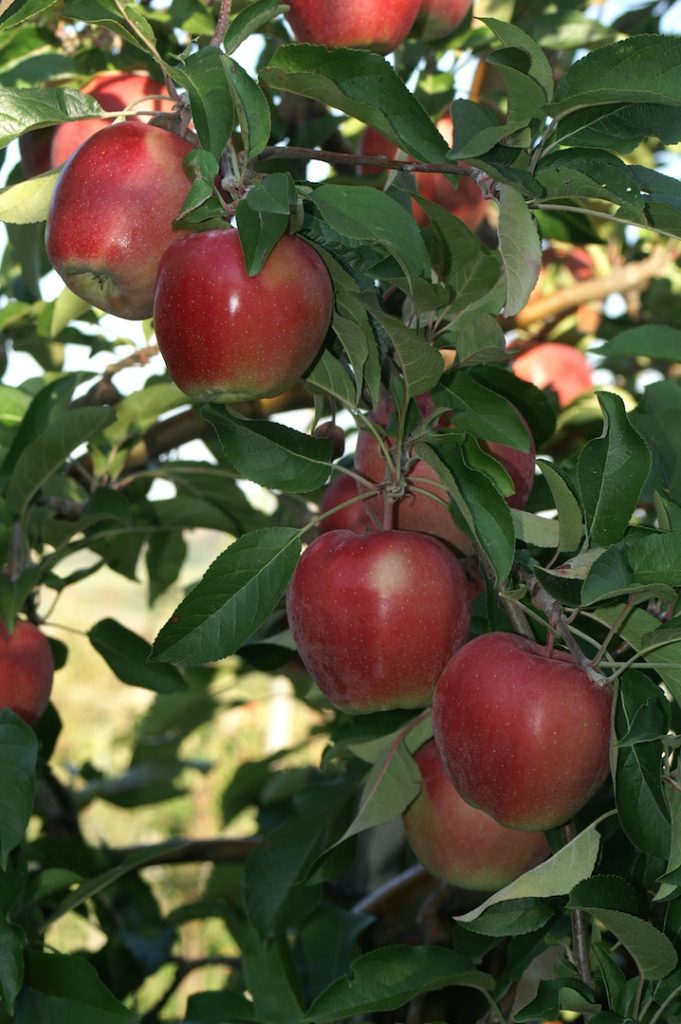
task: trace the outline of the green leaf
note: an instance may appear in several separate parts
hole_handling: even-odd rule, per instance
[[[253,81],[240,65],[232,60],[227,60],[227,74],[237,119],[240,126],[245,155],[250,159],[254,158],[267,146],[271,131],[271,119],[269,106],[266,97],[257,83]]]
[[[113,619],[104,619],[91,628],[89,635],[92,645],[104,659],[118,678],[129,685],[140,687],[164,694],[175,693],[186,689],[186,684],[182,676],[174,666],[159,664],[147,664],[151,651],[151,644]]]
[[[91,1024],[94,1018],[101,1024],[137,1024],[137,1016],[116,999],[99,979],[93,967],[81,956],[29,952],[27,956],[25,983],[18,1000],[15,1024],[35,1024],[48,1021],[52,1024]]]
[[[465,924],[466,930],[477,934],[505,938],[506,936],[523,935],[543,927],[555,915],[555,909],[543,900],[530,898],[513,900],[490,907],[478,918]]]
[[[212,563],[201,581],[181,604],[159,634],[153,647],[152,658],[159,661],[171,661],[181,664],[199,665],[224,658],[233,653],[251,636],[273,610],[283,594],[299,558],[301,545],[299,530],[274,527],[250,532],[236,541]]]
[[[296,201],[295,188],[291,176],[284,173],[273,173],[268,175],[251,189],[243,200],[237,204],[236,215],[240,241],[248,274],[253,276],[261,271],[272,249],[288,229],[291,211]]]
[[[664,324],[647,324],[621,331],[604,346],[598,350],[600,355],[611,356],[625,355],[644,356],[658,360],[666,360],[677,362],[681,354],[681,330]]]
[[[636,892],[632,884],[625,879],[618,876],[608,875],[596,875],[581,882],[571,891],[567,905],[567,909],[606,908],[623,911],[630,914],[636,914],[638,910],[638,900]]]
[[[456,429],[465,430],[486,441],[494,442],[528,452],[531,446],[527,428],[515,407],[507,399],[491,390],[466,371],[456,371],[447,376],[433,392],[433,399],[437,406],[441,404],[454,410],[453,425]]]
[[[655,902],[674,898],[678,893],[678,887],[676,883],[681,867],[681,792],[674,786],[668,785],[664,791],[671,819],[671,835],[665,870],[654,898]]]
[[[316,1024],[329,1024],[352,1016],[396,1009],[417,996],[449,986],[472,987],[489,993],[495,987],[491,976],[475,969],[474,965],[460,954],[445,948],[432,945],[428,946],[388,946],[363,955],[352,963],[352,979],[342,978],[335,982],[312,1002],[304,1021]]]
[[[681,646],[681,642],[671,642],[651,652],[650,658],[656,662],[656,672],[668,687],[677,703],[681,705]],[[641,609],[635,609],[628,617],[623,625],[617,630],[621,636],[636,652],[648,646],[650,633],[659,627],[660,623],[656,617]],[[590,609],[588,613],[590,617],[608,626],[618,621],[624,610],[624,606],[620,604]]]
[[[651,458],[645,442],[629,421],[621,397],[610,393],[600,391],[598,398],[603,413],[604,429],[601,437],[593,439],[582,450],[578,464],[578,480],[587,523],[590,547],[606,546],[619,540],[627,529],[644,483],[650,470]]]
[[[605,926],[628,951],[634,960],[641,975],[648,980],[658,980],[664,978],[676,967],[678,960],[677,954],[671,941],[650,923],[638,917],[616,910],[597,907],[584,907],[591,913]]]
[[[596,49],[572,65],[558,81],[553,102],[546,110],[552,116],[583,107],[591,107],[610,103],[619,105],[620,109],[626,104],[662,104],[672,107],[681,105],[681,77],[678,72],[681,64],[681,41],[678,37],[654,35],[637,35],[624,40]]]
[[[556,507],[559,531],[558,550],[562,552],[569,552],[576,551],[579,546],[584,535],[584,523],[580,504],[565,473],[553,463],[538,459],[537,464],[549,487]]]
[[[335,184],[318,186],[310,197],[332,228],[347,238],[364,241],[387,251],[399,263],[410,282],[426,274],[428,265],[427,255],[419,229],[411,215],[397,201],[387,194],[369,186],[349,186]]]
[[[228,411],[224,406],[208,405],[203,407],[202,414],[214,427],[227,460],[240,475],[263,486],[280,490],[304,493],[318,489],[329,480],[334,445],[328,440],[314,438],[309,435],[277,423],[249,419]]]
[[[35,734],[24,721],[8,709],[0,709],[0,870],[6,871],[9,854],[22,840],[32,812],[35,792],[35,776],[38,745]]]
[[[10,1014],[14,1014],[15,1002],[23,983],[24,966],[23,961],[23,943],[20,931],[8,923],[3,916],[0,916],[0,997],[2,1004]]]
[[[430,345],[418,334],[404,325],[401,320],[377,311],[371,314],[384,328],[394,348],[397,359],[402,369],[408,396],[413,397],[423,394],[432,389],[439,379],[444,370],[444,362],[440,353]]]
[[[18,88],[11,88],[0,86],[0,147],[4,147],[11,141],[31,129],[47,126],[94,116],[101,116],[103,112],[101,106],[92,98],[72,89]]]
[[[14,0],[8,4],[0,17],[0,29],[6,31],[19,25],[35,15],[47,11],[50,7],[54,6],[55,0]]]
[[[551,99],[554,89],[553,72],[550,64],[544,52],[534,39],[516,26],[495,18],[485,17],[479,19],[490,28],[505,47],[521,49],[530,59],[528,74],[541,86],[547,99]]]
[[[662,858],[667,856],[670,839],[670,829],[661,779],[661,767],[663,746],[659,738],[626,746],[614,745],[611,751],[612,771],[618,815],[623,831],[634,846],[646,853]],[[614,730],[617,741],[630,735],[640,709],[647,701],[662,702],[664,698],[659,688],[642,673],[630,669],[617,684],[614,718]],[[664,726],[664,710],[660,716]]]
[[[224,989],[220,991],[204,992],[191,996],[188,1001],[184,1024],[224,1024],[228,1020],[234,1024],[268,1024],[264,1018],[256,1015],[253,1003],[237,992]]]
[[[512,900],[531,898],[547,898],[566,895],[580,882],[591,876],[597,861],[600,845],[598,826],[615,812],[609,812],[594,822],[545,862],[527,872],[504,888],[493,894],[479,906],[463,915],[457,916],[456,920],[464,923],[477,920],[489,907]]]
[[[17,461],[7,492],[7,499],[10,509],[19,515],[23,515],[34,496],[47,480],[62,467],[65,461],[74,449],[113,422],[115,415],[111,408],[76,408],[70,410],[50,423],[49,427],[23,449]]]
[[[635,179],[629,167],[617,157],[609,153],[590,150],[571,149],[553,154],[541,161],[537,167],[536,179],[545,191],[545,200],[570,199],[582,198],[624,204],[642,211],[644,202]]]
[[[172,78],[188,90],[193,120],[202,146],[218,159],[231,134],[235,121],[235,116],[228,73],[229,61],[218,47],[208,44],[186,58],[182,65],[169,67],[169,72]]]
[[[583,1014],[591,1021],[595,1012],[600,1011],[600,1004],[595,1003],[589,989],[583,983],[572,979],[554,978],[540,981],[536,997],[513,1014],[513,1020],[521,1023],[543,1019],[549,1015],[557,1016],[559,1011],[565,1010],[578,1014]]]
[[[356,386],[345,367],[331,353],[328,349],[322,349],[321,355],[317,359],[305,377],[305,381],[313,392],[319,392],[334,398],[349,408],[355,408],[357,404],[356,397]]]
[[[504,299],[503,293],[497,298],[502,270],[499,254],[486,246],[455,216],[438,204],[429,201],[417,195],[416,199],[427,214],[438,237],[438,242],[430,246],[431,256],[443,280],[455,289],[456,295],[451,308],[453,313],[460,313],[481,309],[496,314],[500,312]]]
[[[304,1014],[300,992],[300,982],[294,966],[292,954],[288,937],[282,934],[273,939],[262,939],[253,927],[238,933],[242,954],[241,963],[245,984],[253,999],[256,1019],[266,1024],[300,1024]]]
[[[515,553],[515,533],[510,510],[501,494],[485,474],[472,469],[465,460],[459,444],[446,438],[441,438],[431,444],[419,443],[415,446],[415,454],[435,469],[473,536],[488,558],[499,580],[505,579],[511,568]]]
[[[518,313],[526,304],[532,291],[536,285],[541,267],[541,244],[536,224],[524,198],[514,188],[502,184],[499,188],[499,245],[507,282],[507,293],[504,311],[506,316],[512,316]]]
[[[257,32],[267,23],[286,10],[285,5],[280,4],[278,0],[257,0],[233,17],[224,38],[224,51],[229,55],[235,51],[250,35]]]
[[[319,100],[375,128],[399,148],[421,160],[436,162],[443,160],[447,145],[422,107],[388,63],[378,55],[357,50],[337,49],[300,44],[279,47],[269,65],[261,71],[261,77],[269,86]]]
[[[16,224],[24,224],[45,221],[48,215],[52,194],[58,177],[59,171],[54,170],[0,190],[0,221]]]
[[[512,508],[511,512],[516,538],[530,545],[545,548],[557,549],[559,544],[560,530],[558,521],[550,519],[521,510]]]

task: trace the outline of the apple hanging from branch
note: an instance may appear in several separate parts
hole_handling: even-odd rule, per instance
[[[54,664],[51,648],[46,637],[32,622],[20,621],[16,625],[12,633],[0,621],[0,707],[9,708],[24,719],[29,725],[34,726],[48,705],[53,682]]]
[[[421,0],[391,0],[390,4],[381,0],[289,0],[289,9],[286,16],[298,41],[319,44],[331,47],[366,48],[388,54],[406,39],[419,11]]]

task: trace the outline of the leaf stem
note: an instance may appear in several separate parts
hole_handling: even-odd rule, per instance
[[[580,979],[589,989],[593,989],[593,980],[590,966],[586,916],[582,909],[577,908],[570,910],[572,933],[572,954]],[[564,845],[568,845],[577,835],[577,831],[574,821],[569,821],[561,830]]]

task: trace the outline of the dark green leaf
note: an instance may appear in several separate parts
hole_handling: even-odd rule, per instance
[[[22,719],[7,709],[1,709],[0,714],[0,870],[6,871],[9,854],[22,840],[32,812],[35,792],[35,775],[37,755],[37,740],[34,732]]]
[[[599,353],[607,356],[620,355],[645,356],[652,359],[667,360],[677,362],[681,357],[681,330],[664,324],[650,324],[635,327],[622,331],[609,341],[605,346],[600,349]]]
[[[230,87],[243,142],[245,155],[251,159],[256,156],[267,146],[271,130],[271,119],[269,105],[263,92],[238,63],[230,59],[227,63],[228,82]]]
[[[504,310],[506,316],[513,316],[525,306],[537,282],[541,265],[541,244],[536,224],[524,198],[512,187],[501,184],[499,207],[499,245],[505,272],[507,285],[507,292]]]
[[[558,550],[562,552],[571,552],[577,550],[584,534],[584,522],[580,505],[566,474],[553,463],[541,459],[536,462],[551,491],[557,512],[559,531]]]
[[[555,910],[544,900],[533,898],[512,900],[492,906],[476,919],[465,924],[465,928],[477,934],[502,937],[527,934],[542,927],[554,916]]]
[[[56,1024],[90,1024],[95,1019],[101,1024],[137,1024],[138,1018],[112,995],[99,979],[93,967],[82,957],[32,952],[27,955],[25,984],[17,1003],[16,1024],[37,1024],[41,1022]]]
[[[208,405],[203,407],[202,414],[214,426],[227,460],[244,477],[269,488],[304,493],[318,489],[326,483],[330,475],[333,446],[329,440],[313,438],[309,435],[277,423],[249,419],[230,412],[224,406]]]
[[[237,206],[236,213],[240,241],[244,256],[247,272],[252,276],[260,272],[273,248],[288,229],[291,209],[297,200],[294,185],[290,175],[282,173],[271,173],[250,190],[246,196]]]
[[[447,375],[433,392],[433,399],[436,405],[443,405],[454,410],[453,425],[458,429],[467,431],[482,439],[508,446],[527,452],[531,446],[527,429],[516,409],[511,403],[476,380],[471,374],[460,370]]]
[[[13,1015],[16,998],[22,986],[24,969],[23,958],[23,945],[21,933],[6,921],[4,916],[0,916],[0,1001],[8,1012]]]
[[[424,340],[422,336],[405,326],[402,321],[382,313],[376,312],[371,315],[383,326],[395,350],[396,357],[403,371],[408,397],[414,397],[430,390],[439,379],[444,369],[444,363],[441,354]]]
[[[252,34],[256,32],[278,15],[284,11],[285,7],[276,0],[256,0],[245,9],[236,14],[232,19],[224,39],[224,50],[229,55]]]
[[[182,676],[174,666],[161,664],[147,663],[151,652],[151,644],[113,619],[104,619],[91,628],[89,635],[92,645],[105,660],[117,677],[127,684],[140,687],[164,694],[174,693],[186,689],[186,684]]]
[[[203,148],[219,158],[231,134],[235,121],[232,94],[228,77],[228,60],[218,47],[209,44],[189,55],[183,64],[169,68],[171,77],[188,90],[194,125]]]
[[[299,530],[275,527],[251,532],[238,540],[213,562],[198,585],[181,604],[157,637],[152,654],[155,660],[197,665],[223,658],[234,652],[262,624],[281,598],[300,555]]]
[[[74,89],[10,88],[0,86],[0,147],[6,146],[9,142],[31,129],[71,121],[102,114],[102,108],[92,97],[86,96]]]

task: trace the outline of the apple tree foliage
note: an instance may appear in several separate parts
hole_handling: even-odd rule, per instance
[[[57,705],[33,731],[8,710],[0,711],[0,1023],[175,1020],[171,995],[187,966],[172,958],[180,925],[219,916],[231,932],[240,954],[230,959],[223,990],[193,994],[182,1017],[186,1024],[324,1024],[337,1021],[542,1021],[571,1010],[597,1024],[678,1021],[681,1014],[681,782],[675,764],[681,734],[681,184],[674,174],[673,149],[681,142],[681,38],[659,33],[665,2],[620,11],[614,24],[597,22],[583,2],[483,0],[452,37],[440,44],[407,41],[390,60],[362,50],[329,50],[292,41],[275,0],[236,3],[221,47],[212,42],[218,10],[200,0],[173,0],[168,6],[130,0],[14,0],[0,6],[0,130],[8,186],[0,191],[0,216],[9,237],[0,264],[0,366],[28,351],[41,371],[16,387],[0,380],[0,617],[10,626],[19,615],[42,624],[51,639],[48,606],[64,590],[106,565],[131,580],[146,562],[150,603],[175,584],[191,530],[210,529],[225,536],[223,548],[152,643],[116,622],[114,607],[86,638],[120,679],[155,693],[125,779],[123,807],[160,803],[178,791],[186,736],[210,720],[215,707],[204,697],[218,661],[235,655],[236,671],[291,673],[296,699],[317,712],[313,734],[322,761],[286,770],[279,755],[241,766],[223,791],[224,824],[247,806],[259,809],[259,834],[229,843],[229,868],[216,862],[202,898],[166,915],[141,870],[149,863],[223,860],[226,846],[175,839],[131,851],[86,842],[79,827],[79,788],[116,802],[118,777],[75,766],[73,790],[58,782],[50,766],[61,729]],[[473,632],[528,630],[541,642],[553,635],[608,677],[615,690],[611,778],[567,829],[548,833],[552,858],[493,895],[472,895],[444,887],[414,870],[398,818],[420,790],[412,753],[430,734],[429,717],[399,710],[353,718],[331,710],[295,660],[282,615],[283,598],[303,545],[314,535],[319,498],[338,470],[330,441],[281,424],[281,410],[308,409],[308,421],[350,410],[360,422],[389,391],[409,430],[420,420],[414,398],[432,391],[438,409],[452,410],[457,426],[439,446],[437,435],[422,426],[419,454],[441,472],[453,516],[475,545],[484,591],[474,601]],[[30,131],[102,112],[78,87],[103,68],[140,68],[173,82],[201,145],[181,223],[194,231],[225,222],[214,177],[233,154],[241,185],[235,215],[249,272],[257,273],[281,234],[298,230],[324,256],[335,290],[335,312],[324,350],[298,388],[278,400],[226,408],[215,403],[188,410],[158,357],[138,392],[122,395],[115,374],[125,365],[148,361],[150,353],[110,336],[98,312],[67,291],[44,299],[44,223],[57,171],[27,181],[10,143]],[[603,371],[598,389],[559,409],[555,397],[509,373],[507,343],[554,339],[583,348]],[[431,220],[421,230],[411,212],[415,163],[465,163],[475,169],[489,200],[487,221],[475,235],[448,211],[417,198]],[[540,462],[528,508],[511,511],[504,499],[510,481],[478,442],[526,443],[519,412],[533,431]],[[312,148],[355,154],[363,125],[376,127],[404,156],[405,166],[369,179],[351,159],[307,180]],[[95,921],[105,939],[99,951],[66,955],[43,940],[48,926],[72,911]],[[139,994],[147,979],[166,967],[172,984],[153,1007]],[[254,505],[237,481],[251,481],[271,491],[273,512]],[[457,132],[452,150],[434,127],[435,120],[451,106]],[[587,247],[592,266],[586,282],[570,272],[570,255]],[[205,457],[187,462],[175,451],[183,441],[203,438]],[[238,62],[249,39],[258,54],[256,78]],[[157,476],[174,484],[174,497],[158,499],[149,490]],[[86,571],[61,568],[74,552],[93,555]],[[88,359],[110,351],[112,372],[96,375]],[[65,643],[53,639],[57,668],[69,657]],[[64,369],[65,352],[79,353],[79,369]],[[470,96],[460,77],[477,64]]]

